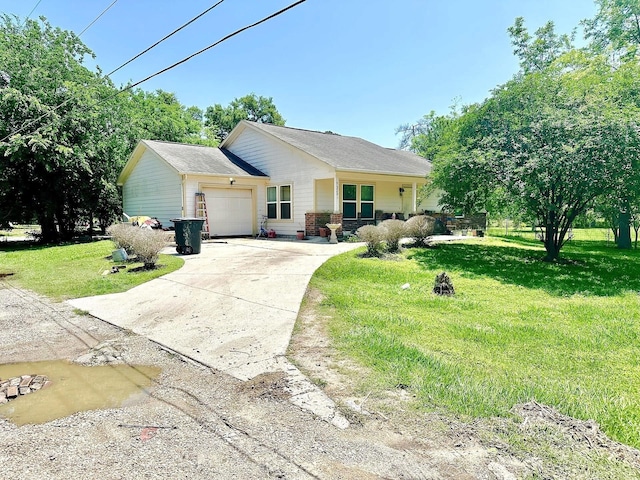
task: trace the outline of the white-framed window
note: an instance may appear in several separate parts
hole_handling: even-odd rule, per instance
[[[374,185],[360,185],[360,210],[362,219],[374,219]]]
[[[278,185],[274,186],[267,186],[267,217],[271,219],[291,220],[292,216],[292,189],[291,185]]]
[[[342,185],[342,211],[344,219],[357,219],[359,214],[362,219],[374,219],[375,213],[374,203],[375,193],[375,189],[374,185],[359,184],[348,184],[346,183]]]

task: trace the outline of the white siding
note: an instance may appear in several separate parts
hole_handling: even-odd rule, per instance
[[[269,185],[281,185],[290,184],[292,188],[292,220],[279,220],[269,219],[268,228],[273,229],[279,234],[288,235],[295,235],[296,230],[304,228],[306,212],[317,211],[314,202],[314,192],[315,178],[333,178],[333,169],[324,163],[312,157],[265,134],[256,132],[250,128],[245,128],[227,149],[260,170],[270,177]],[[266,190],[258,193],[257,203],[258,219],[266,213]]]
[[[439,212],[443,209],[438,203],[442,192],[438,190],[433,192],[426,198],[421,202],[419,207],[419,211]]]
[[[376,184],[375,193],[375,209],[384,211],[386,213],[398,213],[403,211],[403,198],[399,195],[399,188],[403,185],[395,182],[389,183],[380,182]]]
[[[148,150],[146,150],[123,185],[123,208],[125,213],[130,216],[144,215],[158,218],[163,225],[168,226],[172,225],[169,219],[181,216],[182,202],[181,176],[165,162]]]
[[[316,181],[316,199],[315,212],[333,212],[334,208],[334,179],[322,179]]]

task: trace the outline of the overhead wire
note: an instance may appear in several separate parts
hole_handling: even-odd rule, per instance
[[[307,1],[305,0],[298,0],[290,5],[251,24],[241,28],[227,35],[219,40],[173,64],[158,71],[137,82],[125,86],[115,93],[100,100],[97,104],[107,101],[139,85],[176,67],[209,50],[229,39],[245,31],[255,27],[284,13],[293,8]],[[8,138],[21,132],[30,126],[51,114],[69,102],[71,97],[36,119],[28,122],[19,129],[11,133],[0,139],[0,143],[5,142]]]
[[[116,4],[118,0],[115,0],[104,10],[91,22],[78,34],[78,37],[80,37],[94,24],[110,9]]]
[[[107,74],[105,75],[108,77],[122,68],[148,52],[169,38],[200,18],[212,10],[225,1],[226,0],[219,0],[219,1],[201,13],[173,31],[172,32],[156,42],[152,45],[139,53]]]
[[[29,18],[33,13],[39,5],[40,4],[42,0],[38,0],[36,4],[32,9],[28,15],[26,16],[23,24],[26,23]]]
[[[180,65],[205,52],[231,38],[247,30],[255,27],[284,13],[289,10],[305,2],[307,0],[298,0],[292,4],[254,23],[241,28],[227,35],[221,39],[173,64],[133,84],[129,85],[118,93],[135,87]]]

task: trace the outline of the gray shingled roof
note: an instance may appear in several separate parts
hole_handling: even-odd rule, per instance
[[[197,174],[232,175],[241,176],[245,175],[262,176],[267,176],[262,172],[227,150],[211,147],[150,140],[141,141],[155,152],[182,174]]]
[[[431,163],[425,159],[411,152],[382,147],[360,138],[272,125],[259,123],[251,123],[251,125],[321,160],[339,170],[418,176],[424,176],[431,171]]]

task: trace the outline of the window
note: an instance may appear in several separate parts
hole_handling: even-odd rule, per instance
[[[284,185],[280,187],[280,219],[291,219],[291,185]]]
[[[343,218],[348,219],[353,219],[357,218],[356,211],[357,213],[357,186],[349,184],[343,184]]]
[[[273,186],[267,186],[267,217],[270,219],[277,219],[277,187]]]
[[[288,220],[292,218],[291,213],[292,215],[291,185],[283,185],[279,186],[267,186],[267,217],[270,219],[279,219]]]
[[[371,185],[360,185],[361,198],[360,196],[361,204],[360,208],[361,214],[361,218],[366,219],[374,219],[374,187]]]
[[[342,198],[343,216],[344,219],[356,219],[359,213],[363,219],[374,219],[374,185],[343,184]]]

